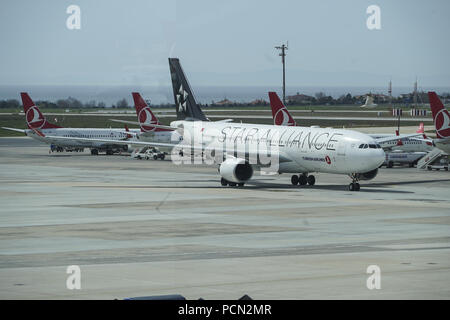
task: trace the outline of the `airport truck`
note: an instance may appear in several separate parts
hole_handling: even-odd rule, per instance
[[[391,153],[386,153],[386,158],[383,164],[384,165],[388,168],[392,168],[395,164],[402,165],[408,164],[410,168],[411,167],[414,167],[421,158],[427,154],[426,152],[389,152]]]
[[[155,148],[150,148],[143,152],[136,152],[133,154],[133,158],[139,159],[143,159],[147,160],[152,159],[156,160],[159,159],[164,160],[166,155],[166,153],[159,150]]]

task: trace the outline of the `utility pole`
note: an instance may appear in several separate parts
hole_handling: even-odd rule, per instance
[[[281,53],[278,55],[282,57],[283,71],[283,104],[286,104],[285,97],[285,60],[286,52],[284,51],[288,50],[288,45],[283,44],[280,46],[276,46],[275,48],[282,51],[281,52]]]
[[[417,107],[417,76],[414,84],[413,99],[413,107]]]
[[[392,108],[392,82],[390,79],[389,84],[388,90],[389,98],[389,107]]]

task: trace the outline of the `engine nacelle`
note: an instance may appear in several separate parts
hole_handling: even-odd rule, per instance
[[[222,177],[228,181],[236,183],[240,183],[248,181],[253,175],[253,169],[251,165],[247,163],[244,159],[236,158],[228,158],[222,163],[219,168],[219,172]]]
[[[373,170],[365,173],[359,173],[357,176],[359,180],[371,180],[377,176],[378,172],[378,168],[377,168]]]

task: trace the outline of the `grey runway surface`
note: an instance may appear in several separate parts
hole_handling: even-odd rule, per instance
[[[221,187],[216,168],[199,165],[177,166],[169,160],[133,160],[126,156],[92,156],[88,153],[48,153],[48,146],[23,138],[0,138],[0,299],[110,299],[149,295],[181,294],[191,299],[237,299],[245,293],[256,299],[450,299],[450,172],[422,171],[412,168],[381,169],[375,180],[362,182],[360,192],[348,192],[349,177],[340,175],[316,174],[317,185],[310,187],[295,187],[290,185],[290,175],[270,176],[257,176],[242,189]],[[81,290],[68,290],[66,267],[77,264],[81,269]],[[366,286],[369,265],[378,265],[381,270],[381,289],[369,290]]]

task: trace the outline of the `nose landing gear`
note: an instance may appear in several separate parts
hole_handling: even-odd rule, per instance
[[[360,184],[358,182],[359,180],[356,174],[353,174],[349,176],[352,178],[352,183],[349,184],[349,191],[360,191]]]

